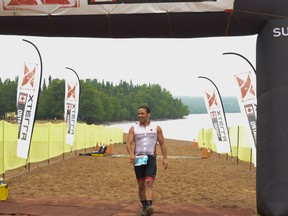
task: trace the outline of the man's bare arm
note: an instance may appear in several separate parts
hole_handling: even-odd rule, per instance
[[[165,142],[164,136],[162,131],[161,127],[158,126],[157,129],[157,138],[160,146],[161,152],[163,156],[163,165],[164,169],[167,169],[168,167],[167,149]]]
[[[135,162],[135,155],[132,147],[134,140],[134,127],[131,127],[129,130],[129,131],[126,143],[126,149],[130,157],[130,161],[134,166]]]

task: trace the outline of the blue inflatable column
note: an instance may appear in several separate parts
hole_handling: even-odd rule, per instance
[[[257,39],[256,56],[257,82],[257,168],[256,186],[257,200],[257,210],[260,215],[288,216],[288,20],[281,19],[269,20],[259,34]]]

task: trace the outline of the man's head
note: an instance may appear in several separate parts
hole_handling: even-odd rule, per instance
[[[150,113],[150,108],[148,106],[144,105],[143,105],[139,107],[138,110],[141,109],[145,109],[147,113]]]
[[[142,124],[148,124],[150,120],[150,110],[148,106],[144,105],[142,107],[141,105],[138,109],[138,119],[141,125]]]

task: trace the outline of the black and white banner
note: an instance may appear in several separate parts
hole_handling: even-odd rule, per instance
[[[71,75],[66,78],[65,85],[65,111],[66,131],[66,143],[72,145],[73,145],[75,132],[76,132],[76,127],[78,114],[79,100],[79,89],[80,85],[78,79],[76,75]]]
[[[17,103],[17,109],[18,131],[18,139],[17,152],[17,156],[27,159],[31,141],[33,128],[34,126],[34,121],[38,98],[40,81],[41,77],[41,73],[39,69],[38,63],[30,63],[24,62],[24,69],[22,73],[20,73],[18,82],[17,97],[18,98]]]
[[[213,90],[209,91],[205,91],[205,95],[204,97],[207,110],[210,115],[212,121],[213,129],[215,133],[216,137],[216,145],[217,153],[229,153],[231,152],[230,143],[227,125],[226,123],[226,119],[225,119],[222,106],[218,98],[218,94],[214,91],[216,90]]]
[[[253,155],[256,160],[257,135],[257,105],[256,90],[254,87],[252,79],[252,75],[250,71],[248,72],[242,73],[234,75],[236,80],[237,85],[239,89],[239,93],[240,93],[238,98],[239,104],[242,110],[246,115],[248,121],[249,127],[251,133],[248,133],[249,138],[251,145]]]

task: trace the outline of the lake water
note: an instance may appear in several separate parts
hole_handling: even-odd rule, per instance
[[[191,114],[184,119],[170,120],[160,121],[156,121],[163,131],[164,137],[167,138],[187,141],[198,140],[197,136],[199,131],[203,128],[212,128],[212,122],[209,114]],[[240,113],[230,113],[226,114],[226,118],[228,127],[236,126],[240,125],[241,126],[247,126],[247,118],[244,114]],[[123,129],[124,133],[128,133],[129,129],[133,124],[133,122],[128,123],[123,123],[111,124],[111,126]]]

